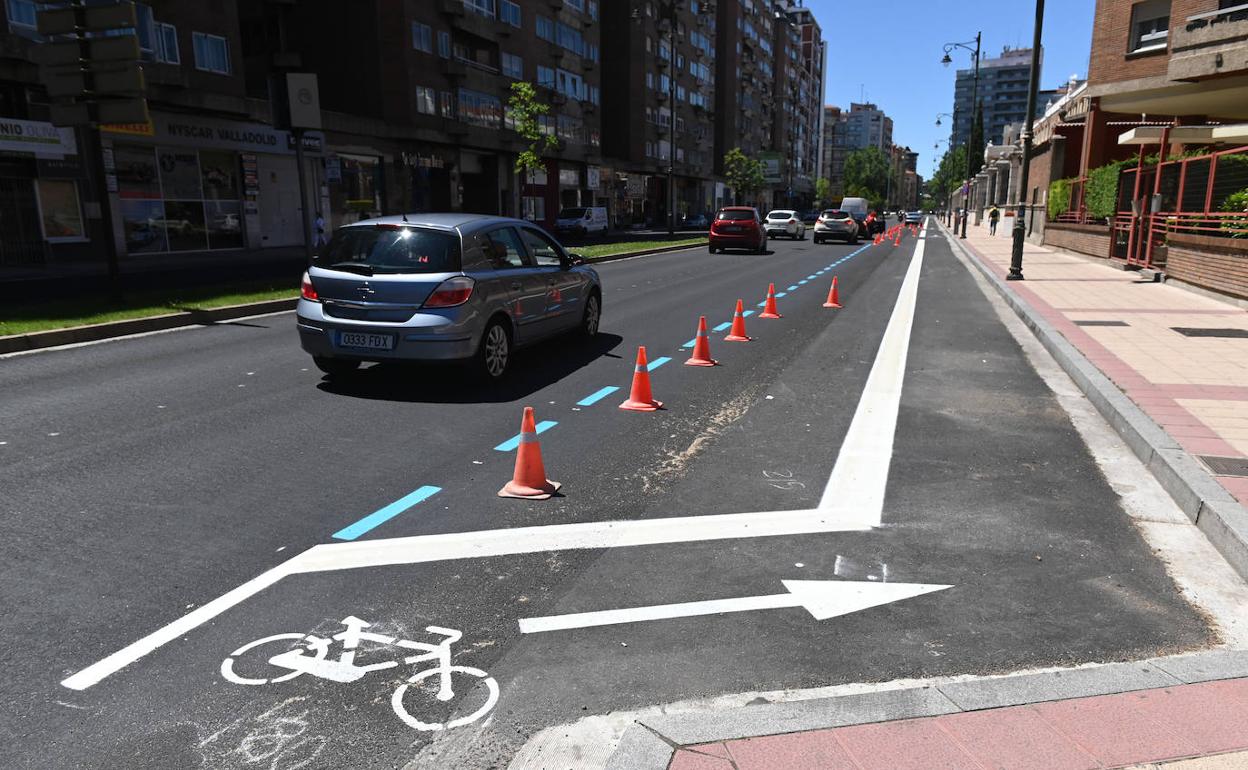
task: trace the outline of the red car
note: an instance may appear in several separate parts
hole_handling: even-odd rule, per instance
[[[747,249],[759,254],[765,254],[767,249],[767,237],[757,210],[746,206],[731,206],[720,209],[711,225],[708,244],[709,252],[713,253],[728,248]]]

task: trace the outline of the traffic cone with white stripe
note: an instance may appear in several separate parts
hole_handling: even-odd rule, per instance
[[[775,288],[774,283],[770,283],[763,312],[759,314],[759,318],[776,319],[783,317],[779,313],[776,305]]]
[[[629,398],[620,405],[620,409],[636,411],[654,411],[662,408],[662,403],[654,399],[652,394],[645,346],[639,346],[634,375]]]
[[[731,328],[728,335],[725,337],[725,341],[742,342],[751,341],[751,338],[747,335],[746,330],[743,312],[743,300],[738,299]]]
[[[718,365],[716,361],[710,357],[710,352],[706,316],[700,316],[693,353],[684,365],[709,367]]]
[[[843,306],[839,303],[838,286],[837,276],[834,276],[832,282],[829,293],[825,302],[823,305],[824,308],[840,308]]]
[[[543,500],[549,498],[560,489],[561,484],[547,479],[543,463],[535,426],[534,411],[532,407],[525,407],[522,419],[520,440],[513,477],[498,493],[498,497]]]

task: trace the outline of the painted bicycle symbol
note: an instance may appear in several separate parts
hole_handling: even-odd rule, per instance
[[[341,620],[344,630],[327,639],[313,634],[283,633],[254,640],[235,650],[221,663],[221,674],[226,680],[243,685],[261,685],[285,682],[304,674],[339,683],[353,683],[371,672],[434,661],[434,666],[417,672],[397,687],[391,698],[392,709],[403,722],[417,730],[434,731],[454,728],[474,722],[491,710],[498,700],[499,688],[496,680],[480,669],[452,664],[451,645],[462,639],[462,631],[436,626],[428,626],[425,631],[445,638],[434,645],[366,631],[371,624],[352,615]],[[423,721],[412,714],[405,702],[405,697],[411,702],[437,685],[432,698],[445,704],[454,698],[453,675],[479,680],[468,685],[466,689],[485,690],[485,703],[468,715],[444,722]],[[280,670],[270,677],[254,678],[241,675],[236,668],[242,658],[258,648],[279,644],[290,648],[267,658],[267,664]],[[355,657],[361,642],[416,651],[414,655],[364,664],[356,664]],[[335,660],[328,655],[336,642],[341,643],[342,651]],[[437,681],[424,681],[436,675]]]

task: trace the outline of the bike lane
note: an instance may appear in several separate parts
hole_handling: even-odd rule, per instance
[[[179,756],[219,768],[312,759],[310,767],[400,765],[416,753],[427,766],[496,766],[540,728],[611,710],[716,694],[959,671],[983,671],[1106,655],[1132,655],[1207,642],[1202,620],[1186,606],[1121,512],[1070,425],[971,288],[969,279],[945,252],[932,248],[919,293],[884,520],[871,530],[587,550],[565,550],[292,576],[78,697],[97,715],[124,715],[120,721],[96,718],[73,731],[74,742],[94,760],[113,751],[131,767]],[[794,360],[767,380],[747,410],[706,438],[684,472],[658,476],[636,509],[641,517],[815,508],[857,401],[857,390],[828,393],[831,368],[872,361],[875,346],[823,332]],[[350,684],[304,675],[275,684],[241,685],[222,678],[219,668],[231,652],[253,640],[284,631],[331,638],[352,616],[372,623],[367,632],[434,644],[429,625],[461,630],[454,664],[484,670],[501,685],[501,697],[491,713],[449,734],[410,730],[393,707],[393,694],[414,671],[401,666],[375,671]],[[792,607],[521,634],[520,619],[582,612],[772,595],[786,578],[954,586],[948,589],[821,621]],[[457,697],[442,703],[432,688],[405,693],[404,710],[431,724],[472,715],[489,697],[478,676],[451,677]],[[857,299],[891,311],[907,265],[899,261]],[[364,644],[352,662],[366,666],[392,659],[394,651]],[[242,655],[237,662],[258,679],[274,664]],[[1005,394],[1022,392],[1026,409],[1003,409]]]

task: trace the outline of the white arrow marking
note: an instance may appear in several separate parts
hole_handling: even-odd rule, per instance
[[[672,604],[522,619],[518,622],[521,633],[534,633],[686,617],[782,608],[803,607],[817,620],[823,620],[953,587],[948,585],[841,581],[785,580],[783,584],[788,592],[779,594]]]
[[[918,240],[895,306],[860,401],[817,509],[758,512],[553,525],[316,545],[62,681],[63,687],[84,690],[165,644],[175,640],[288,575],[390,565],[400,565],[576,549],[593,549],[699,541],[867,530],[880,524],[924,250],[925,240]]]

